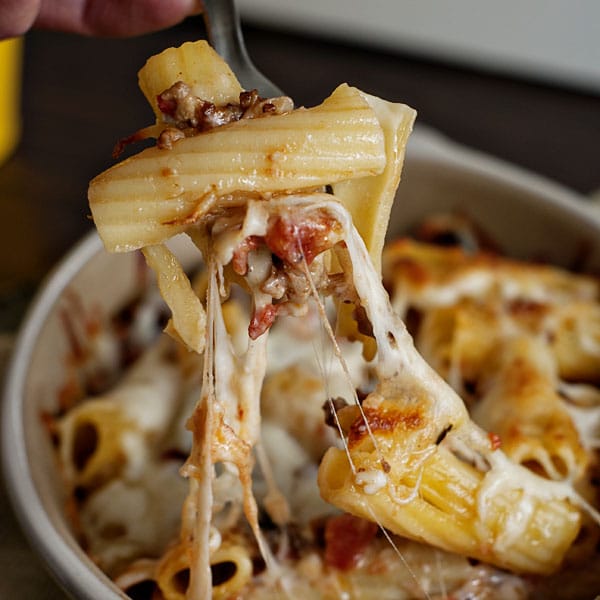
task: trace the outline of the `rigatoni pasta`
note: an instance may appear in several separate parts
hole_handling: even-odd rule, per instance
[[[94,488],[110,479],[144,467],[146,449],[166,435],[178,405],[178,396],[182,391],[183,380],[177,364],[166,358],[170,353],[168,341],[160,340],[155,347],[148,351],[115,388],[106,394],[89,399],[68,411],[56,424],[60,442],[58,450],[67,484],[70,488]]]
[[[190,281],[173,253],[163,244],[144,247],[143,253],[147,263],[157,274],[158,280],[157,284],[172,314],[172,319],[167,327],[191,350],[202,354],[205,342],[206,315],[199,297],[195,294]]]
[[[218,105],[224,105],[238,100],[242,89],[234,74],[226,63],[219,59],[214,49],[207,44],[185,43],[176,48],[169,48],[162,52],[149,58],[138,74],[138,83],[148,102],[154,111],[159,125],[164,122],[164,115],[156,102],[156,97],[179,80],[184,80],[191,88],[194,95],[211,101]]]
[[[366,100],[357,89],[341,85],[321,106],[263,119],[247,119],[208,131],[203,135],[181,139],[168,154],[159,148],[150,148],[113,167],[92,181],[89,191],[90,208],[98,231],[108,249],[124,251],[162,242],[180,232],[184,231],[217,205],[229,200],[228,195],[238,193],[281,193],[291,189],[312,188],[351,178],[373,175],[382,171],[385,165],[384,140],[381,126]],[[229,202],[235,206],[236,200],[234,195]]]
[[[486,367],[480,381],[480,399],[472,410],[473,417],[481,426],[496,433],[502,441],[504,451],[516,462],[527,465],[550,479],[576,481],[585,473],[590,459],[583,446],[575,426],[557,388],[558,377],[551,349],[544,341],[533,337],[518,336],[512,337],[507,336],[488,359],[495,364]]]

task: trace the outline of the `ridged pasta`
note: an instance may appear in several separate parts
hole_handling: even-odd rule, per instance
[[[483,473],[459,458],[443,446],[427,445],[406,451],[404,426],[400,423],[385,433],[373,432],[379,450],[350,448],[352,460],[358,472],[358,481],[343,450],[331,448],[325,455],[319,469],[319,486],[326,500],[345,510],[368,520],[376,519],[385,527],[396,533],[518,572],[548,573],[555,570],[579,531],[580,517],[578,510],[563,499],[549,499],[533,485],[525,486],[519,478],[528,474],[515,472],[501,473],[506,464]],[[380,466],[382,458],[392,469],[385,474]],[[484,491],[490,485],[494,487],[492,495]],[[490,484],[498,476],[499,485]],[[369,483],[360,487],[356,481]]]
[[[181,375],[176,364],[163,360],[170,345],[163,338],[152,351],[146,353],[121,383],[107,394],[87,400],[71,410],[58,422],[59,446],[59,456],[69,487],[93,488],[118,475],[132,475],[144,468],[145,454],[149,442],[158,440],[168,432],[176,407],[182,384]]]
[[[166,246],[158,245],[147,246],[142,250],[146,261],[156,274],[159,289],[172,314],[171,320],[167,327],[167,331],[170,331],[190,349],[200,354],[204,351],[206,323],[206,314],[201,302],[177,258]]]
[[[375,114],[359,91],[346,85],[341,85],[320,106],[265,118],[241,120],[177,142],[169,152],[155,147],[147,149],[109,169],[91,181],[88,194],[93,219],[105,246],[112,251],[127,251],[147,245],[160,243],[185,230],[200,219],[214,204],[216,198],[236,192],[282,193],[289,190],[321,186],[351,178],[378,174],[384,169],[386,162],[383,131]]]
[[[473,418],[488,431],[492,431],[500,437],[503,449],[510,458],[519,463],[524,464],[551,479],[576,481],[584,474],[589,462],[589,457],[582,445],[569,413],[557,392],[558,380],[555,361],[551,349],[542,341],[533,337],[516,336],[500,343],[486,365],[485,374],[481,382],[481,398],[473,408]]]
[[[362,403],[361,409],[347,426],[345,450],[333,448],[328,450],[319,468],[319,486],[324,499],[359,517],[373,520],[394,532],[517,571],[548,573],[556,569],[579,531],[581,513],[568,499],[574,495],[570,487],[543,480],[525,469],[514,465],[471,420],[461,400],[424,361],[414,348],[408,332],[393,312],[385,295],[379,293],[377,276],[366,258],[364,246],[350,234],[345,240],[353,268],[353,282],[372,325],[378,348],[377,367],[380,384]],[[525,282],[534,287],[537,282]]]
[[[212,553],[210,561],[214,580],[211,596],[214,600],[224,600],[235,597],[249,583],[252,576],[253,566],[248,547],[236,542],[225,541]],[[157,563],[154,577],[165,600],[185,600],[187,596],[191,558],[193,551],[191,545],[181,542],[172,546]]]
[[[498,308],[483,302],[464,300],[453,305],[433,308],[424,312],[415,340],[417,348],[433,368],[448,381],[457,392],[463,394],[465,390],[465,384],[472,384],[478,381],[488,354],[493,351],[498,342],[498,330],[502,328],[502,316]]]
[[[158,122],[162,122],[164,118],[157,105],[156,99],[158,95],[178,81],[183,81],[190,86],[194,95],[219,105],[223,105],[229,102],[237,102],[242,89],[237,79],[227,64],[219,58],[214,49],[204,39],[194,42],[188,42],[178,47],[169,48],[162,52],[149,58],[138,74],[139,85],[147,100],[155,112]]]

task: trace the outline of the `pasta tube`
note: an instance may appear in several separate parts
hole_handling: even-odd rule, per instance
[[[148,264],[156,274],[161,295],[171,310],[172,316],[171,320],[167,327],[167,331],[172,331],[190,349],[200,354],[203,352],[205,343],[206,317],[205,311],[188,278],[174,254],[164,245],[160,244],[146,247],[142,250]]]
[[[168,151],[155,147],[147,149],[107,170],[92,181],[89,188],[89,203],[98,232],[108,251],[128,251],[147,245],[160,243],[185,230],[208,212],[217,197],[225,197],[235,192],[275,193],[324,185],[351,178],[378,174],[384,169],[386,162],[383,131],[374,112],[359,91],[346,85],[340,85],[320,106],[265,118],[241,120],[179,141]]]
[[[363,96],[375,112],[383,130],[387,160],[384,170],[377,176],[350,179],[336,183],[332,186],[334,194],[342,202],[352,215],[353,222],[368,248],[370,257],[377,271],[381,273],[381,257],[391,209],[400,180],[404,159],[406,146],[416,117],[416,111],[404,104],[387,102],[374,96],[363,93]]]
[[[405,150],[416,116],[415,110],[403,104],[387,102],[371,95],[362,94],[376,114],[383,129],[387,162],[383,172],[375,176],[355,178],[336,183],[332,186],[334,194],[339,198],[352,215],[353,221],[369,252],[370,257],[377,272],[381,274],[381,258],[391,210],[400,180],[405,154]],[[360,339],[365,347],[365,351],[370,359],[375,352],[372,339],[359,333],[357,324],[352,314],[352,306],[339,302],[338,309],[337,329],[339,334],[350,339]]]
[[[465,300],[453,305],[430,309],[425,312],[415,340],[418,350],[433,368],[448,381],[451,386],[459,393],[464,391],[465,383],[476,383],[480,375],[486,358],[496,346],[498,333],[501,328],[501,317],[488,303]]]
[[[579,531],[581,514],[569,501],[575,494],[569,485],[545,480],[510,462],[489,437],[472,422],[462,401],[417,353],[407,332],[378,286],[378,278],[358,237],[349,232],[345,240],[348,254],[353,264],[354,285],[371,321],[378,348],[377,367],[380,383],[356,411],[354,420],[339,416],[340,423],[351,421],[344,432],[345,449],[330,448],[325,455],[319,469],[318,484],[324,498],[347,512],[372,520],[395,533],[520,572],[548,573],[556,569]]]
[[[105,395],[83,402],[69,412],[58,424],[59,440],[59,454],[67,482],[73,487],[94,488],[119,474],[135,478],[142,473],[149,458],[146,453],[149,440],[157,441],[166,434],[176,409],[176,403],[182,384],[178,367],[167,358],[168,346],[163,337],[153,349],[145,353],[121,384]]]
[[[180,543],[172,546],[163,554],[157,565],[155,576],[159,589],[166,600],[185,600],[190,578],[190,556],[192,549],[188,546]]]
[[[139,86],[155,113],[159,124],[164,118],[155,100],[158,95],[178,81],[183,81],[190,86],[194,95],[219,105],[223,105],[232,102],[237,102],[242,88],[228,65],[220,58],[212,47],[204,40],[193,42],[188,42],[179,47],[173,47],[149,58],[138,74]]]
[[[394,533],[519,572],[549,573],[556,569],[579,530],[580,513],[564,499],[548,498],[539,482],[527,483],[531,475],[524,469],[520,472],[506,460],[486,471],[476,468],[450,450],[447,444],[435,444],[435,439],[428,439],[419,423],[421,419],[428,420],[416,408],[409,411],[398,406],[392,397],[382,401],[371,398],[362,403],[373,437],[367,436],[363,419],[359,416],[351,427],[349,445],[352,467],[344,450],[330,448],[325,455],[319,469],[319,487],[325,499],[346,511],[366,519],[375,520]],[[412,405],[419,405],[413,393]]]
[[[224,600],[235,597],[249,582],[252,576],[253,566],[248,547],[244,545],[226,541],[218,547],[211,557],[211,568],[213,576],[212,599],[217,600]],[[155,576],[159,587],[166,600],[186,600],[189,581],[190,557],[193,552],[191,547],[182,542],[171,547],[163,556],[158,563]]]
[[[589,458],[579,439],[579,435],[563,402],[556,392],[557,382],[556,364],[550,348],[543,342],[533,337],[516,336],[503,342],[490,359],[482,382],[483,396],[473,409],[473,417],[483,428],[500,436],[504,452],[516,462],[527,465],[551,479],[564,479],[575,481],[583,474],[589,462]]]

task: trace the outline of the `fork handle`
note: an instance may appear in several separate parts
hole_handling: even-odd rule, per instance
[[[247,90],[257,89],[261,95],[267,98],[282,96],[283,92],[262,74],[253,64],[245,48],[240,19],[234,0],[203,0],[203,15],[210,43],[220,56],[224,59],[235,74],[243,88]]]
[[[210,43],[220,56],[229,64],[233,71],[250,61],[243,39],[239,14],[234,0],[202,0],[203,10],[203,15]]]

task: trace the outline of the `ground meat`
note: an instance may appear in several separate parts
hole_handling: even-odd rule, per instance
[[[256,90],[241,92],[238,103],[230,103],[223,106],[217,106],[213,103],[202,99],[194,95],[189,85],[180,80],[156,96],[158,107],[163,116],[163,122],[167,125],[157,136],[157,148],[170,150],[176,141],[185,137],[191,137],[214,128],[242,119],[249,119],[291,112],[294,108],[293,101],[285,96],[267,99],[261,98]],[[113,149],[113,157],[116,158],[121,155],[125,148],[132,143],[156,136],[160,124],[142,129],[120,140]]]
[[[299,270],[286,264],[284,267],[284,271],[287,277],[288,285],[286,292],[289,300],[291,302],[302,305],[306,302],[311,293],[311,286],[304,271]],[[312,278],[315,282],[315,286],[318,290],[320,286],[316,278]]]
[[[277,216],[270,219],[269,226],[265,240],[268,247],[273,253],[287,263],[292,265],[300,263],[304,258],[309,266],[317,255],[330,248],[340,240],[340,226],[336,220],[320,211],[315,211],[310,214],[303,215],[299,218],[288,216]]]
[[[285,263],[276,266],[274,262],[271,270],[271,274],[260,287],[260,291],[271,296],[274,303],[257,309],[253,312],[249,329],[250,338],[255,339],[269,329],[278,315],[302,314],[305,308],[307,300],[311,293],[311,287],[303,270]],[[321,263],[314,263],[309,268],[315,286],[318,290],[326,288],[327,274]]]
[[[238,120],[265,116],[282,114],[293,110],[293,102],[287,97],[268,99],[261,98],[256,90],[245,91],[240,94],[239,103],[230,103],[223,106],[217,106],[213,103],[202,99],[194,95],[189,85],[182,81],[178,81],[170,87],[157,96],[157,105],[169,127],[158,138],[157,145],[161,148],[169,149],[176,139],[171,132],[172,129],[178,130],[182,137],[189,137]]]
[[[377,533],[378,527],[375,523],[347,514],[332,517],[327,521],[325,529],[325,564],[340,570],[350,570],[358,565],[364,553]]]
[[[268,330],[274,322],[279,308],[278,305],[269,304],[256,310],[253,314],[250,322],[248,331],[249,337],[253,340],[255,340]]]
[[[164,149],[171,149],[174,143],[180,139],[185,138],[185,133],[181,130],[174,127],[166,127],[160,134],[157,140],[157,147]]]
[[[257,249],[261,242],[261,238],[257,236],[249,236],[242,241],[236,248],[234,251],[232,261],[232,266],[235,273],[242,276],[246,275],[248,268],[248,256],[251,251]]]
[[[267,99],[261,98],[256,89],[240,93],[240,105],[243,111],[242,118],[256,118],[269,115],[283,114],[292,111],[294,107],[291,98],[284,96]]]
[[[239,104],[229,104],[220,108],[211,102],[202,99],[194,95],[191,89],[186,83],[179,81],[156,97],[159,109],[164,116],[164,121],[169,124],[169,129],[179,130],[184,136],[188,137],[240,119],[243,114],[243,110]]]
[[[329,276],[323,262],[314,258],[340,241],[341,237],[340,224],[321,209],[312,209],[297,214],[286,210],[278,211],[269,218],[265,235],[250,235],[238,241],[231,254],[231,267],[236,274],[247,279],[249,286],[256,294],[255,299],[258,303],[252,312],[249,333],[251,339],[256,339],[269,329],[277,316],[304,314],[307,308],[307,301],[313,292],[313,286],[323,294],[330,291]],[[210,230],[216,238],[232,231],[240,231],[244,217],[241,212],[229,214],[227,210],[218,214]]]

